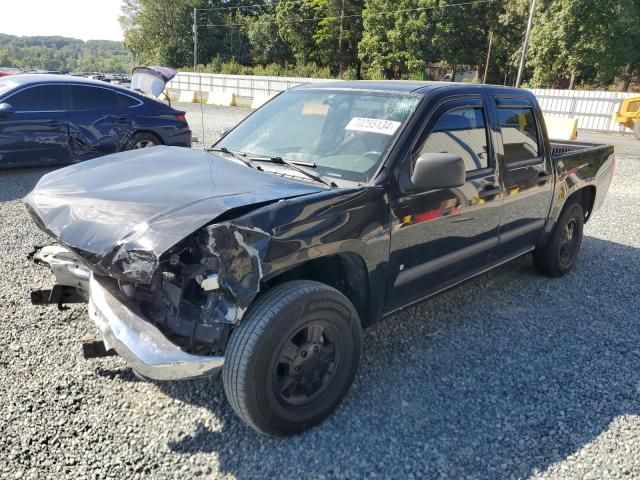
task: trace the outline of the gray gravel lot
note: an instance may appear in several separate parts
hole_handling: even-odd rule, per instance
[[[47,170],[0,172],[0,478],[515,478],[640,478],[640,147],[640,143],[628,137],[582,137],[587,140],[616,142],[619,160],[616,177],[605,207],[589,222],[578,268],[564,279],[552,280],[536,275],[525,257],[388,319],[366,333],[364,354],[356,383],[337,413],[317,429],[291,439],[271,440],[258,436],[236,418],[224,398],[221,382],[217,379],[153,384],[140,382],[118,357],[84,361],[80,340],[96,336],[83,305],[65,311],[29,305],[29,287],[47,283],[50,275],[25,260],[33,246],[48,241],[30,221],[20,200]],[[221,128],[240,119],[249,110],[205,107],[207,144]],[[199,137],[199,107],[188,105],[190,122]]]

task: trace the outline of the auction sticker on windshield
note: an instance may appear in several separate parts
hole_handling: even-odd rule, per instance
[[[358,117],[354,117],[347,125],[345,128],[347,130],[376,133],[387,135],[394,135],[397,130],[400,126],[401,122],[387,120],[367,118]]]

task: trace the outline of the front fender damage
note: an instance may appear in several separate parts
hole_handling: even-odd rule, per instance
[[[218,263],[218,272],[214,274],[217,281],[209,283],[205,283],[211,276],[202,279],[201,285],[205,291],[209,291],[209,300],[207,310],[212,318],[225,318],[226,322],[234,324],[240,321],[249,306],[260,290],[260,282],[263,276],[262,267],[265,252],[268,246],[270,237],[267,233],[260,230],[237,226],[229,223],[210,226],[205,229],[207,238],[204,250],[206,254],[205,260],[216,259]]]
[[[268,232],[230,222],[208,225],[170,250],[160,260],[159,267],[150,286],[139,285],[135,288],[133,300],[139,302],[146,316],[186,350],[192,353],[218,353],[224,350],[231,328],[240,321],[259,292],[263,271],[263,263],[271,238]],[[136,268],[135,262],[131,263],[130,268]]]

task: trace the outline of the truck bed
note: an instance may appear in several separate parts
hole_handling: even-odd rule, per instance
[[[553,158],[564,157],[570,154],[581,152],[585,153],[588,151],[593,151],[611,148],[607,145],[572,141],[550,140],[551,153]]]

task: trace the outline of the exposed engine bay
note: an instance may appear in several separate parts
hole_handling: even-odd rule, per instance
[[[188,353],[204,355],[222,354],[233,325],[240,321],[250,304],[259,292],[263,257],[271,237],[261,230],[242,227],[227,222],[204,227],[161,255],[158,268],[152,273],[150,284],[134,283],[118,280],[118,293],[126,303],[140,310],[144,317],[162,331],[169,339]],[[56,277],[57,285],[51,290],[39,290],[39,296],[34,303],[75,303],[88,300],[88,279],[92,273],[79,256],[63,246],[51,245],[40,250],[33,256],[36,263],[48,265]],[[53,293],[63,286],[69,292],[76,295],[73,302]]]

